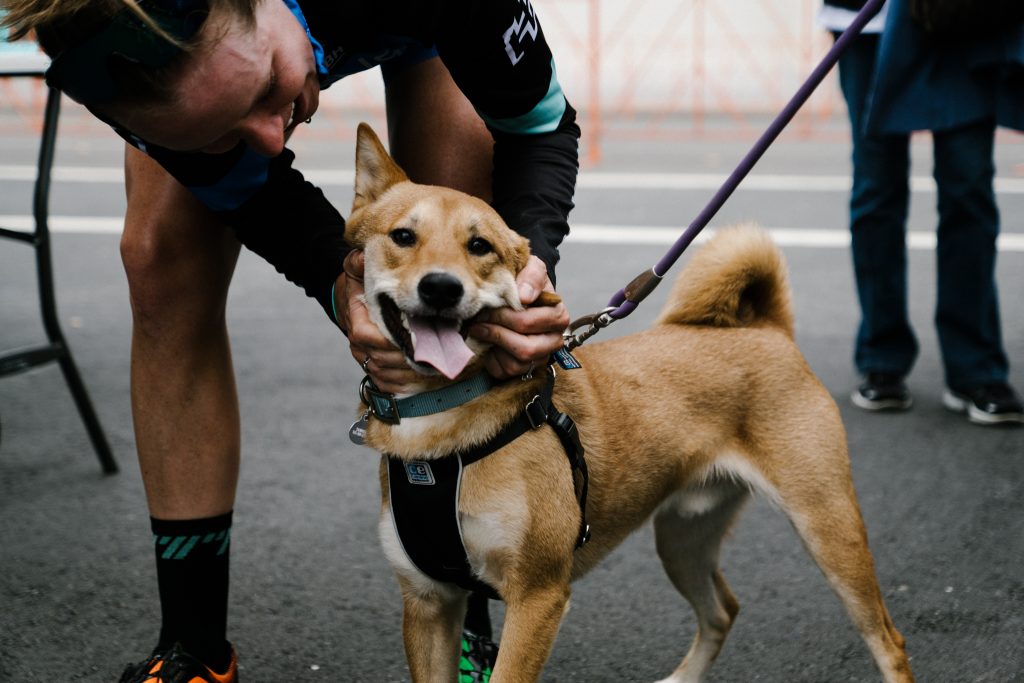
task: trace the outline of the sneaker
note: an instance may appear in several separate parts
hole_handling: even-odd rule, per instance
[[[155,654],[147,660],[135,665],[129,665],[121,676],[119,683],[238,683],[237,657],[233,647],[231,662],[227,672],[222,674],[213,672],[196,659],[188,654],[176,643],[169,651]]]
[[[872,373],[867,374],[863,382],[851,396],[852,402],[860,408],[873,411],[892,410],[899,411],[909,409],[913,403],[911,395],[904,382],[902,375],[889,373]]]
[[[488,683],[498,654],[498,646],[488,638],[479,636],[468,630],[464,630],[462,640],[458,683]]]
[[[1008,384],[1004,382],[987,384],[969,389],[959,389],[947,388],[943,396],[943,403],[950,410],[961,413],[966,413],[971,422],[985,425],[1007,423],[1024,423],[1024,407],[1020,398]]]

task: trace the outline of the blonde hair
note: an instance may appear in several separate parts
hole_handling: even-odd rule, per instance
[[[166,101],[171,95],[170,83],[174,80],[184,61],[184,55],[199,46],[201,38],[199,34],[186,41],[169,34],[146,10],[139,0],[0,0],[0,25],[10,29],[10,39],[15,40],[32,33],[44,51],[54,59],[66,49],[78,45],[120,13],[129,11],[156,35],[182,50],[182,55],[162,67],[151,67],[122,61],[116,67],[116,80],[121,84],[119,102],[110,104],[129,104]],[[207,0],[207,13],[234,17],[247,27],[254,26],[256,9],[261,0]]]
[[[113,16],[115,12],[126,4],[116,0],[0,0],[0,9],[3,13],[0,17],[0,25],[10,29],[10,40],[17,40],[22,38],[38,27],[68,21],[84,9]]]
[[[49,29],[69,24],[72,20],[85,19],[91,24],[98,20],[109,19],[126,9],[137,17],[156,33],[170,42],[179,44],[178,40],[166,33],[139,4],[138,0],[0,0],[0,25],[10,29],[10,40],[20,39],[32,31],[45,34]],[[208,5],[210,13],[226,11],[249,24],[253,22],[258,0],[209,0]]]

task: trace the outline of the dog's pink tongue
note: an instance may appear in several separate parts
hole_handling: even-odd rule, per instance
[[[453,379],[461,373],[474,356],[459,332],[458,322],[435,318],[412,317],[408,324],[415,337],[414,360],[419,363],[423,363],[431,365],[449,379]]]

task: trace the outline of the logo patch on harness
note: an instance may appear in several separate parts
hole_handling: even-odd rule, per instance
[[[435,485],[435,479],[428,462],[413,462],[405,463],[405,468],[408,481],[412,484],[421,485]]]
[[[583,367],[578,360],[567,350],[564,347],[554,352],[553,357],[560,367],[566,370],[579,369]]]

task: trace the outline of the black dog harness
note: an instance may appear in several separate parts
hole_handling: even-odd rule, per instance
[[[522,412],[489,441],[443,458],[427,461],[406,461],[394,456],[387,455],[391,512],[399,539],[408,557],[421,571],[437,581],[456,584],[466,589],[500,599],[496,591],[473,574],[463,540],[458,511],[459,489],[464,468],[504,447],[523,434],[547,425],[554,430],[568,458],[581,513],[580,527],[575,547],[580,548],[590,539],[590,529],[586,519],[586,502],[589,478],[582,445],[574,421],[552,404],[555,371],[549,368],[547,380],[541,392],[534,396]]]

